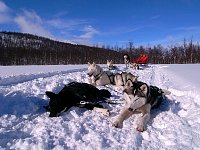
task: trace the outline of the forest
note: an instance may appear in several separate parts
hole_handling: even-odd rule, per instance
[[[182,44],[172,46],[164,47],[162,45],[158,45],[146,47],[142,46],[136,47],[134,46],[134,42],[128,42],[126,48],[121,48],[116,45],[115,47],[109,46],[89,46],[83,45],[73,44],[57,41],[42,37],[25,33],[11,32],[2,31],[0,34],[0,65],[50,65],[73,64],[85,64],[88,62],[95,62],[101,64],[105,64],[107,60],[112,60],[116,63],[120,64],[123,63],[123,54],[129,54],[133,62],[137,58],[142,54],[147,54],[149,57],[149,63],[154,64],[177,64],[196,63],[200,63],[200,47],[199,43],[195,43],[191,40],[187,42],[184,38]]]

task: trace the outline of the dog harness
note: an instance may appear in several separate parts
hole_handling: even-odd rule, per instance
[[[95,80],[94,79],[95,82],[103,75],[104,71],[102,69],[99,74],[95,76],[92,74],[94,76]]]
[[[99,98],[95,99],[94,98],[92,95],[93,95],[95,91],[91,89],[90,88],[91,92],[91,93],[87,91],[87,89],[84,85],[84,83],[70,82],[72,83],[70,83],[64,86],[67,87],[68,91],[71,91],[79,100],[80,98],[80,102],[79,102],[76,104],[80,107],[87,107],[88,109],[92,109],[94,107],[102,107],[99,103],[101,100]],[[92,85],[91,86],[92,88]]]
[[[108,74],[108,73],[102,70],[101,70],[99,74],[95,76],[93,75],[95,79],[94,81],[96,82],[103,74],[104,72],[108,77],[109,79],[111,84],[114,84],[114,74],[112,73]]]

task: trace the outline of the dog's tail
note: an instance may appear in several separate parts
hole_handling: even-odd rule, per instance
[[[102,98],[110,98],[111,97],[111,93],[107,90],[105,89],[101,89],[100,92],[100,94]]]

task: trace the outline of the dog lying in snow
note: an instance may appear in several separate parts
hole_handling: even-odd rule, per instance
[[[125,85],[127,80],[137,81],[138,76],[132,75],[134,74],[124,72],[115,74],[111,73],[113,72],[107,71],[103,71],[103,69],[98,65],[93,62],[92,64],[88,62],[88,69],[89,83],[95,86],[101,86],[109,84],[112,84],[118,86],[123,86]]]
[[[139,64],[135,63],[130,63],[129,68],[132,68],[136,70],[139,70]]]
[[[111,61],[107,60],[107,66],[109,70],[117,70],[118,69],[117,66],[115,66],[114,67],[113,62],[114,61],[110,60]]]
[[[107,98],[111,97],[111,93],[107,90],[104,89],[100,90],[97,88],[89,84],[85,83],[72,82],[68,84],[57,94],[54,93],[49,91],[46,91],[46,95],[50,98],[49,105],[43,107],[47,110],[51,112],[50,113],[49,117],[56,117],[62,112],[66,111],[72,107],[73,106],[82,107],[91,110],[95,107],[99,108],[103,108],[104,107],[97,102],[99,101],[103,101]]]
[[[151,109],[159,107],[164,95],[166,95],[170,94],[170,92],[166,90],[162,89],[157,88],[159,87],[153,86],[149,86],[145,83],[139,81],[135,82],[133,82],[130,80],[128,80],[124,88],[124,98],[126,103],[124,108],[118,116],[116,120],[113,124],[114,127],[121,128],[123,127],[123,121],[131,116],[131,115],[139,113],[142,113],[142,116],[139,118],[137,127],[136,129],[141,132],[143,132],[145,129],[146,124],[148,121],[150,117],[150,111]]]

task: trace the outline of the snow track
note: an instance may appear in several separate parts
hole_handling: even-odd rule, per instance
[[[0,85],[4,86],[8,85],[21,83],[30,81],[36,79],[43,78],[47,78],[58,75],[63,75],[69,73],[77,72],[86,71],[86,68],[82,69],[76,69],[68,71],[60,71],[54,72],[42,73],[29,75],[25,75],[13,76],[4,78],[0,80]]]
[[[150,120],[147,126],[147,130],[142,133],[135,131],[138,115],[131,117],[124,122],[123,130],[112,127],[112,123],[115,119],[115,117],[123,107],[123,104],[111,105],[105,104],[112,112],[111,116],[107,117],[93,111],[73,107],[68,111],[64,113],[59,117],[55,118],[48,118],[49,113],[41,107],[48,104],[48,99],[45,95],[45,90],[57,92],[62,89],[64,85],[72,81],[87,82],[87,73],[86,68],[76,70],[72,69],[65,71],[61,71],[17,76],[1,78],[0,83],[0,149],[21,149],[25,150],[36,149],[56,149],[60,150],[65,149],[92,150],[94,149],[99,150],[103,149],[110,150],[133,149],[137,150],[166,149],[181,150],[179,149],[195,150],[200,149],[200,100],[200,96],[198,91],[181,85],[182,81],[177,82],[178,77],[167,70],[165,66],[158,65],[146,67],[142,70],[126,70],[123,65],[118,65],[120,71],[129,71],[139,76],[139,80],[169,90],[172,95],[167,95],[165,100],[159,109],[152,110]],[[122,90],[111,85],[98,88],[107,88],[112,94],[111,100],[114,100],[123,103],[122,96]]]

